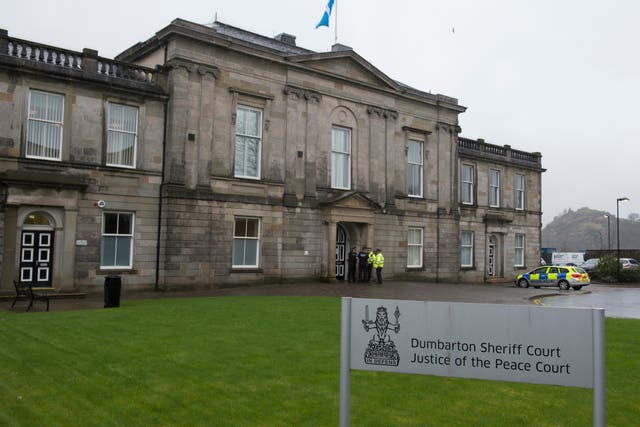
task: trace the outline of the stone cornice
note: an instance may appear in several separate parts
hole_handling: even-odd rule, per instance
[[[397,120],[398,116],[399,115],[397,111],[369,105],[368,107],[367,105],[367,114],[372,115],[376,115],[381,118],[390,118],[394,120]]]
[[[322,95],[318,92],[298,87],[288,85],[284,87],[283,92],[286,95],[294,95],[298,99],[304,99],[308,101],[312,101],[319,102],[322,100]]]
[[[181,59],[174,58],[170,60],[165,64],[165,68],[174,70],[182,68],[186,70],[190,73],[196,72],[203,76],[207,74],[211,75],[217,79],[220,75],[220,71],[217,67],[209,65],[199,64],[188,61]]]

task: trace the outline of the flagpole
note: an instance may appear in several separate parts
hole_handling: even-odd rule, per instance
[[[337,44],[338,38],[337,32],[338,30],[338,0],[335,0],[335,40],[335,44]]]

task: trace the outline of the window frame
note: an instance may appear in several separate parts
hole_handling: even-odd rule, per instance
[[[501,206],[500,200],[501,186],[501,171],[498,169],[489,169],[489,176],[488,183],[489,187],[488,192],[488,203],[489,207],[498,208]],[[494,173],[497,179],[496,183],[491,182],[493,181]],[[495,198],[495,200],[491,199]]]
[[[460,264],[461,268],[472,268],[474,265],[474,232],[467,230],[462,230],[460,233]],[[463,263],[463,250],[469,250],[470,259],[470,263],[466,264]],[[470,244],[465,244],[463,237],[463,235],[470,235]]]
[[[413,227],[409,226],[407,233],[407,268],[423,268],[423,261],[424,239],[424,231],[422,227]],[[420,263],[415,265],[410,264],[411,255],[411,249],[418,249],[419,255],[418,259]],[[412,231],[419,231],[420,240],[419,244],[411,243],[410,235]]]
[[[112,270],[117,269],[124,270],[133,268],[134,243],[135,237],[135,213],[123,211],[110,211],[106,212],[103,212],[102,218],[101,233],[100,267],[103,270]],[[129,260],[128,265],[104,265],[104,261],[105,247],[104,248],[105,237],[125,237],[129,238]],[[119,224],[121,214],[122,215],[129,215],[131,228],[129,233],[125,234],[115,233],[105,233],[106,215],[118,215],[117,223]],[[114,260],[118,260],[118,245],[117,247],[118,242],[116,239],[116,243]]]
[[[407,143],[407,193],[408,197],[418,198],[422,198],[424,194],[424,141],[419,140],[415,139],[409,139]],[[417,167],[419,173],[418,182],[419,190],[417,194],[412,194],[410,190],[412,188],[410,184],[410,179],[412,170],[412,166]],[[410,157],[411,147],[412,144],[418,144],[420,152],[419,159],[419,163],[412,162]]]
[[[331,130],[331,189],[350,190],[352,186],[352,129],[344,126],[332,125]],[[339,185],[337,181],[338,178],[336,174],[337,170],[334,166],[334,158],[339,155],[340,156],[345,156],[348,164],[346,180],[347,180],[346,186]],[[348,137],[347,139],[348,143],[348,151],[337,151],[335,145],[334,132],[336,131],[343,131],[347,133]]]
[[[231,257],[232,269],[258,269],[260,262],[260,247],[261,225],[261,218],[246,216],[238,216],[234,217],[232,250]],[[248,241],[256,241],[256,247],[255,264],[235,264],[235,250],[237,241],[247,242]],[[237,224],[238,220],[245,220],[245,230],[247,230],[248,221],[257,221],[256,236],[242,236],[236,235]],[[246,254],[246,243],[243,244],[243,249],[245,249],[244,253]],[[246,256],[243,257],[243,262],[246,262]]]
[[[516,233],[514,239],[514,267],[525,267],[525,246],[526,238],[525,234],[521,233]],[[519,239],[521,239],[521,243],[519,246]]]
[[[64,141],[65,100],[65,95],[63,94],[35,89],[29,89],[29,95],[27,117],[27,127],[25,143],[25,149],[24,153],[27,158],[46,160],[61,161]],[[58,145],[56,148],[58,153],[58,157],[51,157],[29,154],[30,140],[32,133],[31,124],[35,122],[56,126],[58,129]],[[52,120],[47,118],[40,118],[32,117],[32,106],[33,100],[32,98],[34,93],[44,94],[48,98],[46,99],[55,97],[61,100],[60,110],[61,114],[61,121]]]
[[[473,205],[475,202],[475,165],[467,163],[463,163],[461,169],[461,173],[460,177],[461,187],[460,192],[461,190],[460,199],[462,204],[469,205]],[[469,181],[465,181],[465,168],[468,168],[470,172],[469,175]],[[465,187],[468,187],[469,200],[465,200]]]
[[[234,133],[235,137],[234,144],[234,177],[239,178],[257,180],[261,179],[262,148],[263,142],[264,109],[250,106],[245,104],[238,104],[236,107],[236,116]],[[239,138],[248,138],[257,139],[257,145],[258,147],[256,157],[256,175],[254,176],[245,174],[247,168],[246,163],[243,163],[243,170],[240,174],[237,167],[238,155],[238,148]],[[257,135],[245,134],[240,134],[238,130],[238,126],[240,119],[240,110],[259,112],[259,122],[257,127],[258,133]],[[242,160],[246,162],[246,158]]]
[[[526,178],[524,174],[515,174],[515,181],[514,185],[515,193],[515,210],[525,210],[525,196]],[[521,188],[519,188],[519,183],[521,183]]]
[[[107,141],[105,157],[105,166],[135,169],[137,162],[137,149],[139,130],[139,123],[140,111],[139,107],[117,102],[109,101],[107,103],[107,120],[106,124],[107,136]],[[120,163],[109,162],[109,150],[112,144],[111,137],[113,133],[129,135],[133,135],[133,152],[131,161],[131,165]],[[130,109],[135,111],[135,121],[134,132],[120,129],[112,129],[111,126],[112,106],[124,107],[126,109]]]

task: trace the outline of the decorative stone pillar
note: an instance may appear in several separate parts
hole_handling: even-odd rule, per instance
[[[187,138],[190,105],[189,92],[189,73],[195,70],[195,65],[184,61],[176,60],[172,60],[167,65],[169,69],[168,87],[170,94],[170,100],[168,104],[168,114],[167,123],[168,133],[166,155],[166,178],[167,182],[177,184],[185,184],[185,146]]]
[[[198,72],[201,76],[201,95],[200,104],[199,127],[197,146],[197,163],[198,167],[197,182],[197,186],[209,186],[211,173],[214,131],[215,107],[215,82],[220,73],[219,69],[215,67],[198,66]]]

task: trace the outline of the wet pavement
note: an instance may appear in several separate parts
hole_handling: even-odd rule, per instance
[[[593,285],[588,293],[577,295],[569,293],[565,295],[560,295],[548,297],[542,300],[542,305],[546,306],[561,307],[574,307],[601,308],[605,309],[605,316],[608,317],[640,319],[640,287],[636,286],[631,287],[627,286]]]
[[[206,290],[180,291],[137,291],[127,290],[125,285],[121,295],[121,303],[131,300],[168,298],[244,296],[317,296],[392,299],[461,302],[509,304],[536,304],[548,306],[575,307],[604,307],[608,317],[627,317],[640,318],[640,285],[619,287],[608,285],[593,285],[578,291],[573,290],[563,291],[556,288],[519,288],[510,283],[482,284],[457,284],[393,281],[388,281],[381,285],[360,283],[352,284],[341,282],[332,283],[320,282],[313,282],[239,286]],[[89,309],[99,309],[104,307],[104,297],[101,288],[99,292],[91,293],[82,298],[68,298],[52,297],[50,303],[50,311]],[[0,309],[22,312],[26,310],[29,301],[20,301],[11,309],[12,298],[0,298]],[[31,311],[43,311],[46,306],[42,303],[36,302]]]

